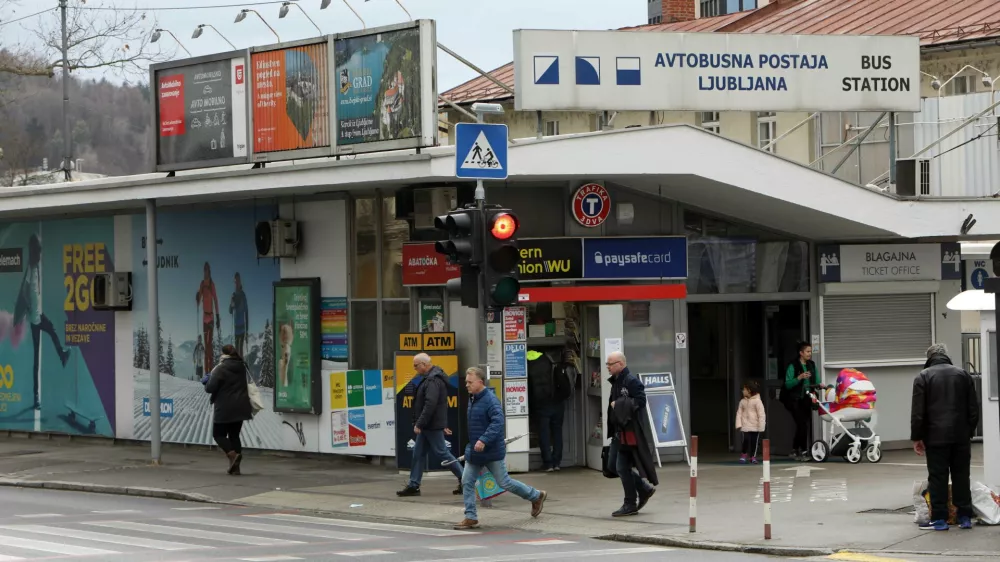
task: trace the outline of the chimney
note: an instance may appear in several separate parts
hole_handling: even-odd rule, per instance
[[[695,2],[698,0],[661,0],[662,10],[662,23],[669,23],[685,21],[690,21],[696,19]]]

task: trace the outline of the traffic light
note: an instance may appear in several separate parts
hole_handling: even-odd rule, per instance
[[[460,294],[462,306],[478,308],[479,290],[478,282],[482,255],[482,220],[480,210],[473,208],[453,210],[447,214],[435,218],[435,228],[446,231],[448,239],[435,242],[435,250],[439,253],[445,255],[451,263],[461,266],[461,277],[448,280],[446,287],[447,292]]]
[[[520,287],[519,280],[519,265],[521,258],[516,237],[519,224],[517,217],[510,209],[500,208],[486,209],[486,231],[483,264],[486,303],[490,306],[499,307],[516,304]]]

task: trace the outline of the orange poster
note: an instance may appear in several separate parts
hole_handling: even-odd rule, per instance
[[[329,124],[328,57],[328,47],[326,42],[317,44],[252,54],[251,59],[253,74],[253,107],[254,151],[260,153],[324,147],[330,145]]]

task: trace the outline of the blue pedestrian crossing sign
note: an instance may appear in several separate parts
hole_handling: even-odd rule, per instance
[[[502,180],[508,178],[507,161],[507,148],[508,126],[503,124],[459,123],[456,127],[456,177],[462,178]]]

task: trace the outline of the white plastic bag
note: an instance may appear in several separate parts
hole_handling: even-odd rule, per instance
[[[915,512],[914,521],[917,525],[922,525],[930,521],[930,513],[927,502],[923,496],[924,491],[928,489],[928,480],[922,481],[914,481],[912,492],[912,499]]]
[[[977,482],[972,485],[972,500],[974,512],[984,524],[991,525],[996,525],[1000,524],[1000,497],[984,484]]]
[[[254,382],[248,370],[246,371],[247,379],[247,388],[252,410],[252,416],[255,416],[260,411],[264,409],[264,405],[258,387]]]

